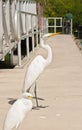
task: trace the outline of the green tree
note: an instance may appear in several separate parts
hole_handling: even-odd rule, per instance
[[[43,10],[44,14],[42,14],[46,17],[55,17],[59,16],[64,17],[65,16],[67,12],[69,12],[73,14],[73,23],[74,27],[79,26],[77,25],[82,24],[82,0],[37,0],[35,1],[40,2],[43,4],[44,12]]]

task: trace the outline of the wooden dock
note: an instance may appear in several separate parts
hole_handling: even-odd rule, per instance
[[[69,35],[57,35],[52,38],[48,38],[47,43],[51,46],[53,54],[53,58],[52,62],[44,71],[39,78],[37,82],[38,90],[38,97],[42,98],[45,100],[43,101],[39,101],[39,104],[47,107],[39,109],[40,110],[33,110],[27,115],[26,116],[19,128],[19,130],[82,130],[82,55],[75,43],[73,36]],[[36,55],[40,54],[46,57],[47,53],[41,48],[39,48],[36,52],[34,56],[23,68],[19,69],[18,68],[12,69],[0,70],[0,130],[2,130],[3,124],[5,117],[5,116],[12,104],[13,100],[17,99],[20,97],[22,89],[24,78],[25,73],[28,66],[31,61]],[[35,103],[33,99],[33,101],[33,106]]]

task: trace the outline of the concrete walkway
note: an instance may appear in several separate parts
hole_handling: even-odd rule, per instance
[[[33,110],[28,114],[26,116],[19,128],[19,130],[82,130],[82,55],[76,45],[74,40],[72,36],[68,35],[56,35],[56,36],[52,38],[48,38],[47,43],[51,46],[53,54],[53,58],[52,62],[44,71],[39,78],[37,82],[38,88],[38,97],[42,98],[45,100],[43,101],[39,101],[39,104],[43,106],[47,106],[45,108],[41,108],[38,110]],[[23,84],[24,77],[27,65],[25,67],[21,69],[5,70],[0,70],[0,130],[2,130],[4,120],[7,112],[11,106],[10,103],[12,103],[13,99],[16,99],[20,97]],[[42,54],[45,58],[47,54],[41,47],[36,53],[35,55]],[[35,104],[34,100],[33,99],[33,104]]]

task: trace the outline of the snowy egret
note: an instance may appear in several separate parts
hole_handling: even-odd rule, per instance
[[[36,81],[37,79],[43,71],[46,66],[49,65],[52,60],[52,51],[50,46],[48,45],[46,45],[44,44],[45,38],[56,35],[56,33],[48,34],[50,33],[46,34],[42,37],[41,36],[40,43],[42,48],[46,49],[48,54],[47,58],[43,58],[41,55],[36,56],[35,58],[31,63],[26,71],[25,78],[24,79],[23,92],[27,92],[25,91],[29,92],[30,89],[33,84],[34,83],[35,83],[35,87],[34,91],[36,99],[36,103],[37,107],[39,107],[38,104],[37,96],[36,89]]]
[[[23,93],[21,98],[16,101],[11,107],[8,112],[4,123],[3,130],[13,130],[11,129],[16,128],[17,129],[20,124],[23,120],[25,116],[26,113],[32,109],[32,101],[29,99],[33,97],[32,96],[30,93],[24,92],[26,93]]]

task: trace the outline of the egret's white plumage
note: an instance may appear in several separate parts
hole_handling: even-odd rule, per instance
[[[46,37],[53,36],[56,34],[54,33],[52,34],[47,34],[42,37],[40,42],[41,42],[42,49],[43,47],[46,51],[47,50],[48,55],[47,58],[45,58],[40,55],[36,56],[35,58],[31,63],[26,71],[25,78],[24,79],[23,92],[29,91],[29,90],[31,87],[33,83],[35,83],[36,80],[43,71],[45,67],[49,64],[50,64],[50,63],[52,60],[52,51],[49,45],[45,45],[44,42]]]
[[[31,94],[26,92],[27,93],[23,93],[22,96],[22,98],[18,99],[11,107],[8,112],[5,120],[3,130],[12,130],[13,128],[17,129],[19,125],[23,120],[25,116],[26,113],[32,109],[32,101],[28,98],[33,96]]]

